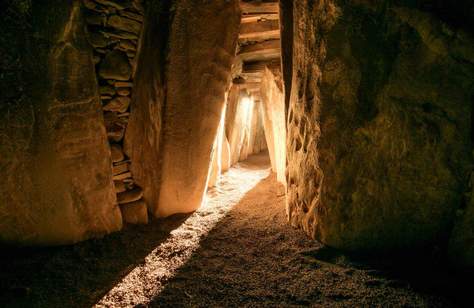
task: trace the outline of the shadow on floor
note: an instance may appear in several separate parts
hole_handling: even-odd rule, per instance
[[[261,182],[245,195],[201,241],[199,247],[171,279],[163,283],[164,288],[145,305],[164,307],[201,307],[218,306],[222,307],[261,306],[281,307],[296,306],[345,306],[446,307],[469,306],[473,283],[472,276],[456,273],[431,260],[411,258],[376,260],[363,260],[326,247],[308,238],[301,230],[293,229],[287,224],[284,203],[284,189],[272,175]],[[155,222],[147,226],[128,227],[124,232],[114,234],[101,240],[94,240],[68,247],[37,249],[11,249],[1,246],[0,269],[0,306],[89,307],[96,303],[155,248],[167,239],[169,232],[181,225],[188,216],[181,216]],[[114,306],[126,306],[122,298],[114,298]]]
[[[149,253],[168,238],[170,232],[178,227],[186,220],[189,215],[177,215],[168,219],[154,220],[149,225],[141,226],[128,226],[121,232],[115,233],[100,239],[91,240],[71,246],[40,248],[23,248],[0,246],[0,307],[6,307],[18,306],[25,307],[91,307],[123,277],[144,260]]]
[[[388,258],[383,261],[347,255],[340,251],[326,247],[307,238],[304,233],[287,226],[284,208],[284,197],[277,197],[280,192],[274,191],[275,179],[271,176],[260,183],[246,195],[208,235],[200,244],[199,248],[188,261],[165,286],[161,293],[156,296],[149,305],[155,307],[200,307],[219,306],[223,307],[262,306],[277,307],[300,306],[340,306],[357,307],[361,306],[396,307],[452,307],[469,305],[473,283],[472,277],[458,273],[423,257]]]

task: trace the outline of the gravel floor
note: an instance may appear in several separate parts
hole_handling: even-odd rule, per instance
[[[209,191],[206,204],[192,215],[182,215],[163,220],[156,220],[146,226],[130,226],[122,232],[103,238],[68,247],[37,249],[21,249],[1,247],[0,282],[0,306],[71,307],[89,307],[95,305],[102,307],[154,306],[159,307],[294,307],[302,306],[347,307],[371,306],[388,307],[445,307],[469,305],[468,299],[472,281],[463,281],[446,271],[400,264],[389,268],[358,262],[339,252],[325,247],[306,237],[304,233],[289,226],[286,221],[284,202],[284,189],[269,172],[268,158],[264,155],[257,155],[236,166],[223,176],[218,186]]]

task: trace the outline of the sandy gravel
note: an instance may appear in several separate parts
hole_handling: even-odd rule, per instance
[[[205,205],[192,215],[183,215],[153,222],[146,226],[129,226],[123,231],[101,239],[85,242],[74,246],[42,249],[13,249],[1,246],[0,273],[0,306],[45,307],[147,307],[308,307],[449,307],[468,303],[470,282],[462,282],[445,271],[422,268],[417,264],[406,265],[402,264],[389,269],[356,261],[341,253],[323,246],[307,238],[304,233],[289,226],[286,221],[284,188],[269,171],[269,164],[267,155],[257,155],[234,167],[222,177],[218,186],[209,191]]]

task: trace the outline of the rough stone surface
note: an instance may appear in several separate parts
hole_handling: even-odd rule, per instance
[[[285,107],[284,96],[282,90],[278,86],[275,80],[275,77],[271,70],[265,69],[261,85],[261,95],[263,104],[264,116],[263,115],[267,144],[271,144],[269,152],[273,170],[277,175],[277,180],[284,184],[286,181],[285,173],[286,169],[286,130]]]
[[[120,204],[124,204],[133,202],[138,200],[142,198],[143,194],[142,188],[136,187],[134,189],[123,192],[118,194],[117,197],[117,202]]]
[[[113,111],[122,113],[126,112],[130,104],[131,99],[128,97],[124,96],[120,96],[113,99],[106,104],[103,108],[104,111]]]
[[[288,123],[288,154],[287,197],[289,218],[293,225],[303,228],[309,235],[333,247],[359,251],[377,251],[417,247],[438,243],[449,236],[457,211],[461,206],[471,164],[471,123],[474,63],[472,55],[472,41],[462,32],[438,21],[435,17],[412,8],[398,8],[367,1],[303,1],[294,2],[294,21],[293,76]],[[468,220],[469,211],[465,211],[466,218],[460,220],[460,229],[470,230],[463,221]]]
[[[230,90],[228,96],[227,102],[226,117],[225,124],[226,122],[226,135],[228,139],[230,150],[230,164],[233,165],[239,161],[241,149],[243,144],[243,118],[245,115],[245,111],[242,107],[241,102],[241,93],[239,85],[233,85]]]
[[[133,95],[130,110],[130,117],[124,142],[124,151],[132,161],[131,168],[135,181],[143,190],[143,198],[150,208],[150,212],[158,204],[160,181],[160,144],[162,129],[162,116],[165,97],[164,80],[165,63],[169,29],[166,9],[157,4],[149,7],[145,18],[141,48],[139,50],[140,55],[134,80]],[[115,88],[131,88],[133,84],[128,82],[115,82]]]
[[[107,54],[103,61],[100,65],[99,70],[99,76],[105,79],[124,80],[129,80],[131,76],[132,70],[127,56],[124,52],[117,50],[113,50]]]
[[[204,3],[188,0],[181,0],[176,2],[176,8],[170,34],[169,68],[167,74],[167,92],[162,150],[162,165],[160,195],[158,204],[153,204],[153,214],[157,216],[168,216],[172,214],[190,212],[198,208],[202,201],[205,191],[211,155],[212,145],[215,139],[225,98],[226,89],[230,81],[231,66],[233,61],[238,36],[240,15],[239,4],[236,0],[228,1],[218,0]]]
[[[123,219],[125,223],[134,224],[148,224],[148,216],[147,205],[143,200],[139,200],[134,202],[120,205],[121,210]]]
[[[110,149],[111,147],[111,158],[113,163],[119,162],[123,160],[124,160],[124,154],[122,148],[119,144],[111,144]]]
[[[91,50],[85,33],[83,20],[78,1],[53,1],[45,3],[33,3],[12,15],[13,6],[0,12],[2,30],[7,40],[1,40],[2,61],[16,63],[15,74],[11,75],[12,67],[4,67],[2,62],[2,90],[0,138],[0,163],[3,175],[0,180],[0,241],[13,243],[43,245],[53,245],[71,243],[118,230],[122,227],[121,213],[117,206],[111,171],[110,151],[108,147],[95,76]],[[3,87],[14,80],[16,95],[9,97]],[[20,20],[5,19],[14,15]],[[31,46],[26,53],[24,46]],[[13,54],[16,60],[10,59]]]
[[[140,32],[141,28],[141,23],[131,19],[124,17],[116,15],[109,17],[107,24],[109,26],[123,31],[130,32],[137,34]]]

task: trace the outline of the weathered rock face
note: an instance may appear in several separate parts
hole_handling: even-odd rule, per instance
[[[267,144],[271,144],[269,153],[273,171],[277,173],[277,180],[284,184],[286,180],[285,176],[286,164],[286,130],[285,107],[284,94],[283,96],[282,88],[278,86],[275,76],[272,71],[267,68],[262,78],[261,91],[261,95],[263,104],[266,140],[267,140]]]
[[[164,113],[164,128],[162,150],[161,184],[159,202],[151,206],[155,216],[162,216],[193,211],[200,206],[206,186],[211,154],[212,145],[215,139],[225,98],[225,93],[230,80],[230,73],[238,36],[240,11],[238,1],[225,1],[199,2],[188,0],[178,0],[175,5],[175,12],[170,33],[170,45],[169,64],[167,72],[167,101]]]
[[[251,121],[250,126],[249,124],[250,129],[249,136],[249,146],[248,155],[258,154],[266,149],[266,142],[264,130],[263,119],[263,109],[262,105],[263,105],[261,101],[254,101],[253,108],[250,121]]]
[[[165,52],[168,42],[168,11],[168,7],[154,3],[149,3],[145,19],[140,52],[134,82],[132,103],[130,108],[131,112],[124,142],[124,150],[131,160],[131,170],[134,180],[143,190],[143,197],[148,206],[150,211],[153,211],[158,203],[160,182],[160,142],[162,130],[162,115],[165,96],[164,72],[165,68],[164,63],[166,56]]]
[[[243,145],[244,131],[244,118],[246,115],[245,108],[242,108],[241,101],[242,98],[248,99],[248,96],[241,95],[240,87],[237,85],[233,85],[230,90],[227,101],[226,116],[225,122],[226,128],[226,135],[229,143],[230,155],[230,165],[233,165],[239,161],[241,149]]]
[[[471,163],[471,123],[474,63],[473,45],[468,35],[440,22],[431,15],[412,8],[392,7],[367,1],[303,1],[294,2],[294,22],[293,75],[288,123],[288,210],[290,221],[303,229],[311,236],[331,246],[344,249],[378,251],[431,244],[449,236],[455,220],[455,213],[462,205]],[[470,232],[472,225],[468,209],[456,228]],[[472,246],[472,238],[460,240]]]
[[[50,1],[46,4],[10,2],[10,8],[2,12],[2,24],[7,40],[1,40],[2,58],[2,84],[15,83],[16,93],[2,92],[0,138],[0,162],[4,175],[0,180],[0,240],[13,243],[51,245],[71,243],[118,230],[122,227],[122,219],[116,200],[112,176],[110,155],[99,98],[91,50],[86,38],[79,1]],[[15,27],[15,22],[33,23],[25,29]],[[29,16],[28,20],[12,20],[21,16]],[[18,67],[5,66],[9,63],[17,63]],[[7,15],[15,10],[17,14]],[[24,46],[30,46],[25,53]]]

